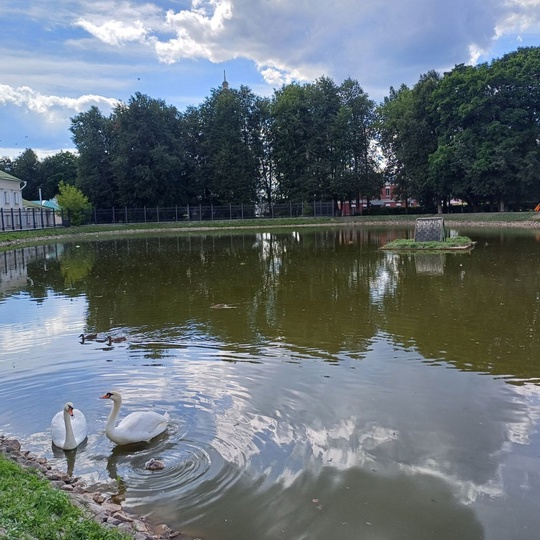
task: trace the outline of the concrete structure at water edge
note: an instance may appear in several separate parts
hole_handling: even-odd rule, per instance
[[[415,224],[415,236],[414,240],[417,242],[444,242],[446,235],[444,225],[444,219],[441,217],[426,217],[424,218],[417,218]]]

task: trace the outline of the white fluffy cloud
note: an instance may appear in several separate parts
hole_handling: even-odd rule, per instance
[[[86,110],[93,105],[103,108],[110,108],[115,106],[118,102],[117,100],[95,95],[83,95],[76,98],[63,97],[41,94],[28,87],[22,87],[14,88],[8,85],[0,84],[0,106],[5,105],[13,105],[27,109],[28,111],[42,115],[48,120],[53,122],[68,114],[78,113]]]
[[[431,69],[445,69],[462,62],[474,62],[487,53],[498,38],[518,32],[539,32],[540,0],[456,0],[450,3],[436,2],[429,0],[387,0],[383,2],[347,0],[337,0],[331,3],[319,0],[312,0],[308,7],[304,2],[253,0],[192,0],[191,7],[164,10],[171,3],[139,4],[122,2],[119,6],[127,19],[119,20],[117,9],[113,18],[105,21],[103,10],[90,12],[75,23],[106,44],[118,45],[132,41],[144,42],[153,47],[159,60],[166,63],[180,62],[185,59],[203,59],[216,63],[242,58],[252,61],[268,84],[275,86],[295,80],[306,81],[326,74],[338,80],[351,76],[367,87],[379,88],[385,85],[416,81],[419,75]],[[151,10],[152,18],[141,17]]]
[[[20,0],[3,0],[0,10],[0,86],[0,105],[35,115],[42,120],[64,119],[92,104],[108,107],[117,98],[125,100],[136,91],[148,93],[180,107],[198,102],[206,96],[212,84],[219,83],[217,64],[227,63],[227,76],[238,65],[232,83],[235,87],[245,83],[260,95],[271,95],[272,89],[294,81],[307,82],[326,74],[338,83],[349,77],[356,79],[373,100],[380,101],[387,95],[390,87],[415,83],[420,75],[430,70],[445,71],[457,64],[485,61],[523,45],[538,44],[540,33],[540,0],[455,0],[451,2],[435,2],[431,0],[312,0],[308,3],[289,0],[59,0],[52,9],[43,1],[21,4]],[[5,139],[5,135],[0,125],[0,138]]]

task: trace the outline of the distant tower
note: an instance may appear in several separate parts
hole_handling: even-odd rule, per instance
[[[224,89],[224,90],[229,88],[229,84],[226,79],[226,74],[224,69],[224,80],[222,84],[222,89]]]

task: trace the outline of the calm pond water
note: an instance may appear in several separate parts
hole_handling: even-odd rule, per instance
[[[528,540],[537,537],[540,524],[540,237],[532,231],[458,230],[479,242],[471,253],[428,255],[396,254],[379,251],[379,246],[409,230],[355,229],[301,229],[272,233],[200,234],[70,242],[0,253],[0,432],[19,438],[25,447],[52,460],[57,469],[73,471],[140,514],[206,540],[423,540]],[[97,397],[115,388],[125,395],[121,416],[139,409],[169,412],[172,420],[167,434],[145,445],[117,449],[103,434],[111,403]],[[50,419],[69,399],[85,413],[90,427],[89,441],[75,452],[53,451],[49,431]],[[78,342],[81,331],[128,338],[111,346],[98,341]],[[164,470],[150,472],[143,467],[152,456],[165,462]]]

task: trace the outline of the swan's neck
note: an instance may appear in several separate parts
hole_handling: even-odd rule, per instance
[[[63,415],[64,417],[65,428],[66,432],[66,436],[64,444],[64,448],[72,448],[76,447],[76,443],[74,434],[72,426],[71,418],[68,411],[65,410]]]
[[[118,416],[120,409],[121,405],[121,401],[113,401],[113,406],[108,418],[105,431],[106,431],[106,434],[110,434],[114,433],[115,429],[116,420]]]

